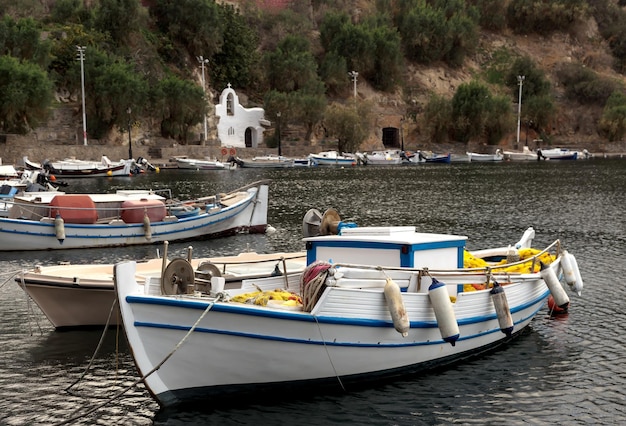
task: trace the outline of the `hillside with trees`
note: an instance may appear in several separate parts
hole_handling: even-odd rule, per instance
[[[593,144],[597,151],[623,140],[626,133],[626,13],[623,0],[317,0],[280,2],[280,7],[264,7],[265,1],[163,0],[0,0],[0,133],[28,135],[53,120],[52,111],[68,104],[75,106],[73,118],[78,129],[83,74],[89,137],[120,144],[120,135],[131,123],[146,135],[188,144],[198,143],[205,114],[211,114],[212,102],[228,83],[245,96],[249,106],[263,106],[267,117],[280,117],[282,131],[303,147],[320,139],[336,141],[339,151],[380,148],[380,116],[398,116],[403,138],[412,149],[440,144],[509,145],[515,138],[518,119],[525,139],[541,139],[548,144]],[[206,64],[206,90],[202,87],[199,58]],[[357,97],[353,92],[353,77],[358,81]],[[270,137],[265,142],[272,148],[277,139]],[[79,46],[85,55],[79,62]],[[520,91],[523,99],[518,113]]]

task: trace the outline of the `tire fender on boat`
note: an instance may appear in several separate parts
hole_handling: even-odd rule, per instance
[[[54,222],[55,234],[58,241],[62,244],[66,238],[65,233],[64,224],[64,220],[59,213],[57,213]]]
[[[544,264],[543,262],[540,262],[540,268],[541,266],[540,274],[550,291],[550,292],[554,299],[556,305],[561,308],[564,309],[568,307],[570,301],[569,297],[565,291],[558,278],[553,268]]]
[[[570,254],[567,250],[563,250],[561,257],[561,266],[564,276],[566,282],[575,293],[580,297],[583,287],[583,283],[576,259],[575,259],[574,255]]]
[[[494,280],[493,283],[493,287],[490,291],[491,298],[496,312],[501,332],[502,331],[507,336],[511,336],[514,326],[507,298],[504,290],[502,286]]]
[[[452,304],[447,287],[446,285],[433,277],[432,282],[428,289],[430,301],[431,301],[437,322],[443,340],[454,346],[460,335],[458,324],[456,320]]]
[[[410,328],[410,322],[403,301],[400,288],[398,284],[394,282],[391,278],[387,278],[384,288],[384,296],[393,321],[394,327],[404,337],[406,337]]]

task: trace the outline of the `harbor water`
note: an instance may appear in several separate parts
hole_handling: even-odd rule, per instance
[[[544,247],[558,238],[577,259],[585,284],[581,298],[572,294],[569,314],[550,318],[546,307],[533,321],[527,331],[505,347],[443,369],[353,391],[324,394],[262,395],[223,406],[203,405],[162,411],[142,385],[133,385],[139,378],[122,330],[111,328],[103,335],[102,330],[55,331],[35,304],[29,300],[13,279],[21,270],[60,263],[113,263],[124,260],[145,260],[156,256],[160,246],[40,252],[0,252],[0,425],[100,424],[105,425],[249,425],[364,425],[471,425],[624,424],[626,420],[626,353],[624,349],[626,253],[626,161],[618,159],[594,159],[586,161],[544,161],[377,167],[267,169],[243,169],[231,171],[168,171],[125,178],[69,180],[66,192],[98,192],[129,188],[171,189],[172,196],[181,200],[232,190],[260,179],[271,179],[268,218],[274,232],[263,235],[246,235],[189,243],[171,243],[169,257],[184,256],[187,246],[193,246],[193,255],[204,257],[235,254],[246,250],[263,252],[303,250],[302,220],[308,209],[336,208],[342,219],[364,226],[411,225],[424,232],[447,233],[468,236],[468,250],[505,245],[516,242],[530,225],[536,230],[535,247]]]

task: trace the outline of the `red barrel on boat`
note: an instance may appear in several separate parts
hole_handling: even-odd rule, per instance
[[[94,224],[98,219],[98,215],[93,201],[89,195],[79,194],[65,194],[63,195],[57,195],[50,201],[50,217],[56,217],[57,213],[62,217],[65,223],[84,224]]]
[[[163,220],[166,215],[166,209],[165,205],[161,200],[145,199],[141,199],[137,200],[127,200],[122,203],[122,208],[121,217],[124,222],[129,223],[142,223],[146,212],[151,222],[158,222]]]

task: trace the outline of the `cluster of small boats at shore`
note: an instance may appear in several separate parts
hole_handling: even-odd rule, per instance
[[[194,159],[183,157],[175,158],[178,168],[184,169],[207,170],[232,170],[236,168],[277,168],[323,166],[351,166],[360,165],[387,166],[429,163],[486,162],[513,161],[567,160],[586,159],[592,157],[587,150],[575,151],[563,148],[539,149],[532,151],[526,145],[522,151],[517,151],[496,149],[494,153],[485,153],[467,152],[463,154],[451,153],[438,154],[431,151],[418,151],[414,152],[395,149],[380,150],[371,152],[341,153],[337,151],[324,151],[309,155],[303,158],[293,158],[276,155],[259,156],[248,159],[244,159],[234,156],[230,156],[224,161],[209,158],[201,159]]]

